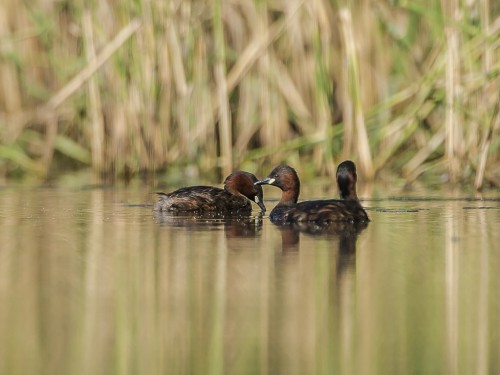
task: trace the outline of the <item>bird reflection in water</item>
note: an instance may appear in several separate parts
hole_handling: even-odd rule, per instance
[[[275,225],[280,230],[282,239],[282,250],[284,254],[298,251],[300,240],[300,234],[320,238],[338,239],[338,257],[337,268],[338,274],[342,273],[344,269],[352,268],[355,262],[356,246],[357,236],[368,226],[369,222],[330,222],[321,224],[310,222],[297,222],[284,225]]]
[[[325,319],[320,332],[310,329],[322,338],[326,331],[329,335],[335,331],[338,338],[338,357],[341,362],[341,373],[354,373],[352,363],[356,363],[355,347],[357,306],[357,279],[356,264],[357,240],[360,233],[368,227],[368,222],[351,223],[347,222],[313,223],[299,222],[273,226],[281,233],[281,253],[276,255],[273,289],[280,298],[270,298],[270,310],[279,316],[283,315],[284,306],[300,306],[299,312],[283,320],[279,320],[272,325],[273,334],[269,337],[278,337],[269,344],[274,347],[284,346],[288,343],[280,339],[281,332],[286,332],[289,326],[300,327],[309,316],[321,316],[327,305],[329,318]],[[290,360],[287,356],[283,356],[284,363]],[[319,299],[311,296],[321,296]],[[314,322],[311,327],[317,327]]]
[[[251,238],[260,235],[262,229],[263,221],[263,214],[258,214],[260,215],[254,216],[235,218],[230,218],[225,221],[224,225],[226,238]]]
[[[154,215],[155,219],[159,224],[174,227],[181,227],[190,230],[211,230],[224,229],[226,238],[251,238],[259,236],[262,229],[263,219],[263,213],[259,213],[255,215],[226,215],[214,212],[206,212],[202,213],[188,212],[181,214],[174,214],[154,211]]]

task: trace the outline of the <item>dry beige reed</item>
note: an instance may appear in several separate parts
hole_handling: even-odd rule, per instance
[[[240,167],[263,172],[275,163],[288,162],[320,174],[332,175],[339,160],[347,158],[355,159],[364,178],[369,181],[383,168],[403,177],[409,182],[432,175],[481,188],[486,184],[497,185],[500,179],[499,160],[498,79],[500,68],[500,6],[488,1],[463,4],[455,0],[408,1],[394,5],[386,1],[332,2],[324,0],[263,1],[171,1],[78,3],[49,1],[28,3],[6,0],[0,3],[0,175],[2,179],[25,175],[47,178],[71,169],[90,167],[103,178],[128,177],[143,171],[160,173],[191,166],[205,176],[220,176]]]

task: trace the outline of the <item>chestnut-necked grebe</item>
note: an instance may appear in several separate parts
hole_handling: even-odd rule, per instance
[[[210,186],[193,186],[181,188],[169,193],[158,193],[159,199],[154,206],[154,211],[167,212],[189,212],[196,211],[201,212],[240,213],[250,213],[252,209],[251,201],[256,202],[264,213],[266,209],[263,202],[263,194],[262,187],[254,184],[258,181],[254,175],[248,172],[241,171],[237,171],[228,176],[224,183],[224,189]]]
[[[356,192],[356,188],[357,176],[355,164],[348,160],[343,162],[338,166],[336,176],[341,199],[339,200],[321,200],[305,201],[297,203],[300,191],[300,181],[296,172],[292,167],[284,165],[274,168],[272,172],[264,179],[255,183],[257,185],[267,184],[279,187],[282,191],[282,198],[270,214],[271,221],[275,223],[303,222],[333,222],[337,221],[360,222],[365,222],[369,221],[368,216],[359,201]]]

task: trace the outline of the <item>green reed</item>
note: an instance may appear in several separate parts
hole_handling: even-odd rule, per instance
[[[131,176],[140,172],[162,172],[191,165],[203,175],[226,174],[231,170],[243,167],[264,172],[272,165],[284,161],[310,167],[319,174],[332,175],[339,160],[353,157],[366,181],[384,168],[413,182],[426,171],[447,176],[451,182],[473,183],[478,190],[486,183],[499,186],[498,170],[500,121],[498,113],[500,7],[487,0],[466,5],[452,0],[437,0],[393,2],[295,1],[199,1],[101,2],[94,3],[52,2],[28,4],[5,0],[0,9],[0,65],[0,175],[3,179],[26,174],[46,178],[68,170],[90,167],[101,177]]]

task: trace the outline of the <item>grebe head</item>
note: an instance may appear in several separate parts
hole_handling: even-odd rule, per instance
[[[227,177],[224,182],[224,189],[230,193],[236,195],[242,195],[253,201],[260,207],[262,212],[266,212],[266,208],[263,201],[263,190],[261,186],[255,185],[258,180],[255,175],[248,172],[242,171],[234,172]]]
[[[285,165],[281,165],[274,168],[270,174],[264,179],[255,183],[255,185],[261,185],[266,184],[275,186],[280,188],[283,192],[282,198],[280,203],[285,204],[296,203],[300,192],[300,181],[298,176],[296,172],[292,167]]]
[[[339,164],[336,175],[337,183],[339,190],[341,199],[353,199],[358,200],[356,192],[356,186],[357,178],[356,167],[353,161],[347,160]]]

